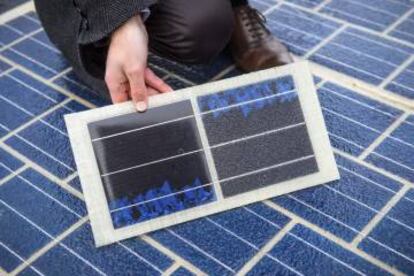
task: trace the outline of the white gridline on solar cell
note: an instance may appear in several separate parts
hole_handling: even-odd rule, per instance
[[[253,135],[246,136],[242,138],[235,139],[225,142],[214,145],[209,147],[209,149],[213,149],[236,143],[245,141],[253,139],[259,137],[269,135],[276,133],[285,131],[294,128],[302,126],[306,126],[305,122],[298,123],[267,131],[258,133]],[[198,153],[204,151],[204,149],[196,149],[198,150],[191,151],[184,153],[167,157],[149,162],[117,170],[111,172],[107,172],[101,175],[101,177],[104,177],[136,169],[162,162],[185,156],[192,154]]]
[[[275,98],[291,94],[297,94],[296,90],[291,90],[271,95],[238,103],[229,105],[224,107],[213,109],[199,113],[201,116],[216,112],[239,107],[244,105],[248,105],[257,102],[265,100],[269,100]],[[155,127],[162,125],[192,118],[196,116],[194,113],[193,115],[189,115],[158,123],[125,131],[96,138],[95,138],[90,141],[94,142],[111,138],[130,133]]]
[[[285,166],[289,165],[306,160],[312,159],[316,156],[313,155],[309,155],[287,161],[255,170],[238,175],[217,180],[222,183],[227,181],[245,177],[251,175],[257,174],[266,171]],[[138,206],[165,198],[183,193],[201,188],[210,186],[215,184],[211,182],[206,184],[201,185],[180,191],[172,193],[151,199],[136,203],[121,207],[111,210],[110,213],[117,212],[121,210],[132,208]]]

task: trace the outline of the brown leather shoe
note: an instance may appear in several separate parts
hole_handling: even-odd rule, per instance
[[[234,7],[234,16],[235,20],[234,31],[230,43],[230,48],[236,65],[243,71],[249,72],[287,64],[293,62],[293,60],[286,47],[277,40],[266,27],[264,24],[266,21],[265,17],[257,10],[247,5],[243,5]]]

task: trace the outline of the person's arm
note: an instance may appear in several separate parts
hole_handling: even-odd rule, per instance
[[[159,92],[161,93],[173,91],[163,80],[158,77],[147,67],[148,43],[148,36],[144,25],[140,16],[134,16],[112,34],[107,58],[105,80],[109,89],[113,103],[117,103],[125,101],[131,98],[135,104],[138,111],[145,111],[147,107],[147,100],[148,96]]]
[[[154,94],[173,91],[163,80],[158,77],[147,67],[148,45],[148,36],[140,15],[140,11],[155,1],[151,0],[74,0],[80,10],[84,19],[78,39],[80,44],[92,44],[106,38],[110,38],[109,48],[106,61],[105,80],[113,103],[123,102],[132,99],[138,111],[145,111],[147,107],[147,97]]]

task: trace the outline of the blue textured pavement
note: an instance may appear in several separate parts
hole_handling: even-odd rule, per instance
[[[94,247],[92,234],[63,118],[67,114],[109,104],[79,80],[60,53],[48,39],[32,7],[25,0],[0,2],[0,12],[7,12],[10,19],[0,25],[0,275],[109,275],[116,274],[145,275],[273,275],[367,275],[414,274],[414,109],[414,2],[410,0],[252,0],[252,4],[266,14],[269,29],[283,41],[297,58],[310,60],[325,120],[341,176],[340,180],[165,229],[98,249]],[[224,53],[211,64],[188,66],[153,55],[149,57],[150,66],[175,89],[183,88],[240,74],[228,54]],[[9,10],[17,6],[20,11],[13,14]]]

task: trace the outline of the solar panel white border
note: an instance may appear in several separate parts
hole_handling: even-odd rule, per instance
[[[109,244],[117,241],[202,217],[255,202],[339,179],[339,175],[311,74],[306,60],[281,67],[274,68],[188,88],[172,93],[157,95],[149,99],[149,109],[189,99],[194,105],[196,97],[284,76],[291,75],[293,79],[307,127],[308,132],[319,171],[315,173],[285,181],[224,199],[220,193],[221,189],[216,182],[214,186],[217,200],[206,204],[146,221],[116,229],[114,229],[101,177],[88,128],[89,123],[105,119],[136,112],[132,103],[128,102],[67,115],[65,119],[80,180],[85,199],[95,241],[97,247]],[[210,170],[214,165],[211,158],[207,158],[208,166]],[[206,139],[205,130],[200,130],[201,140]],[[205,145],[203,141],[203,148],[207,152]]]

